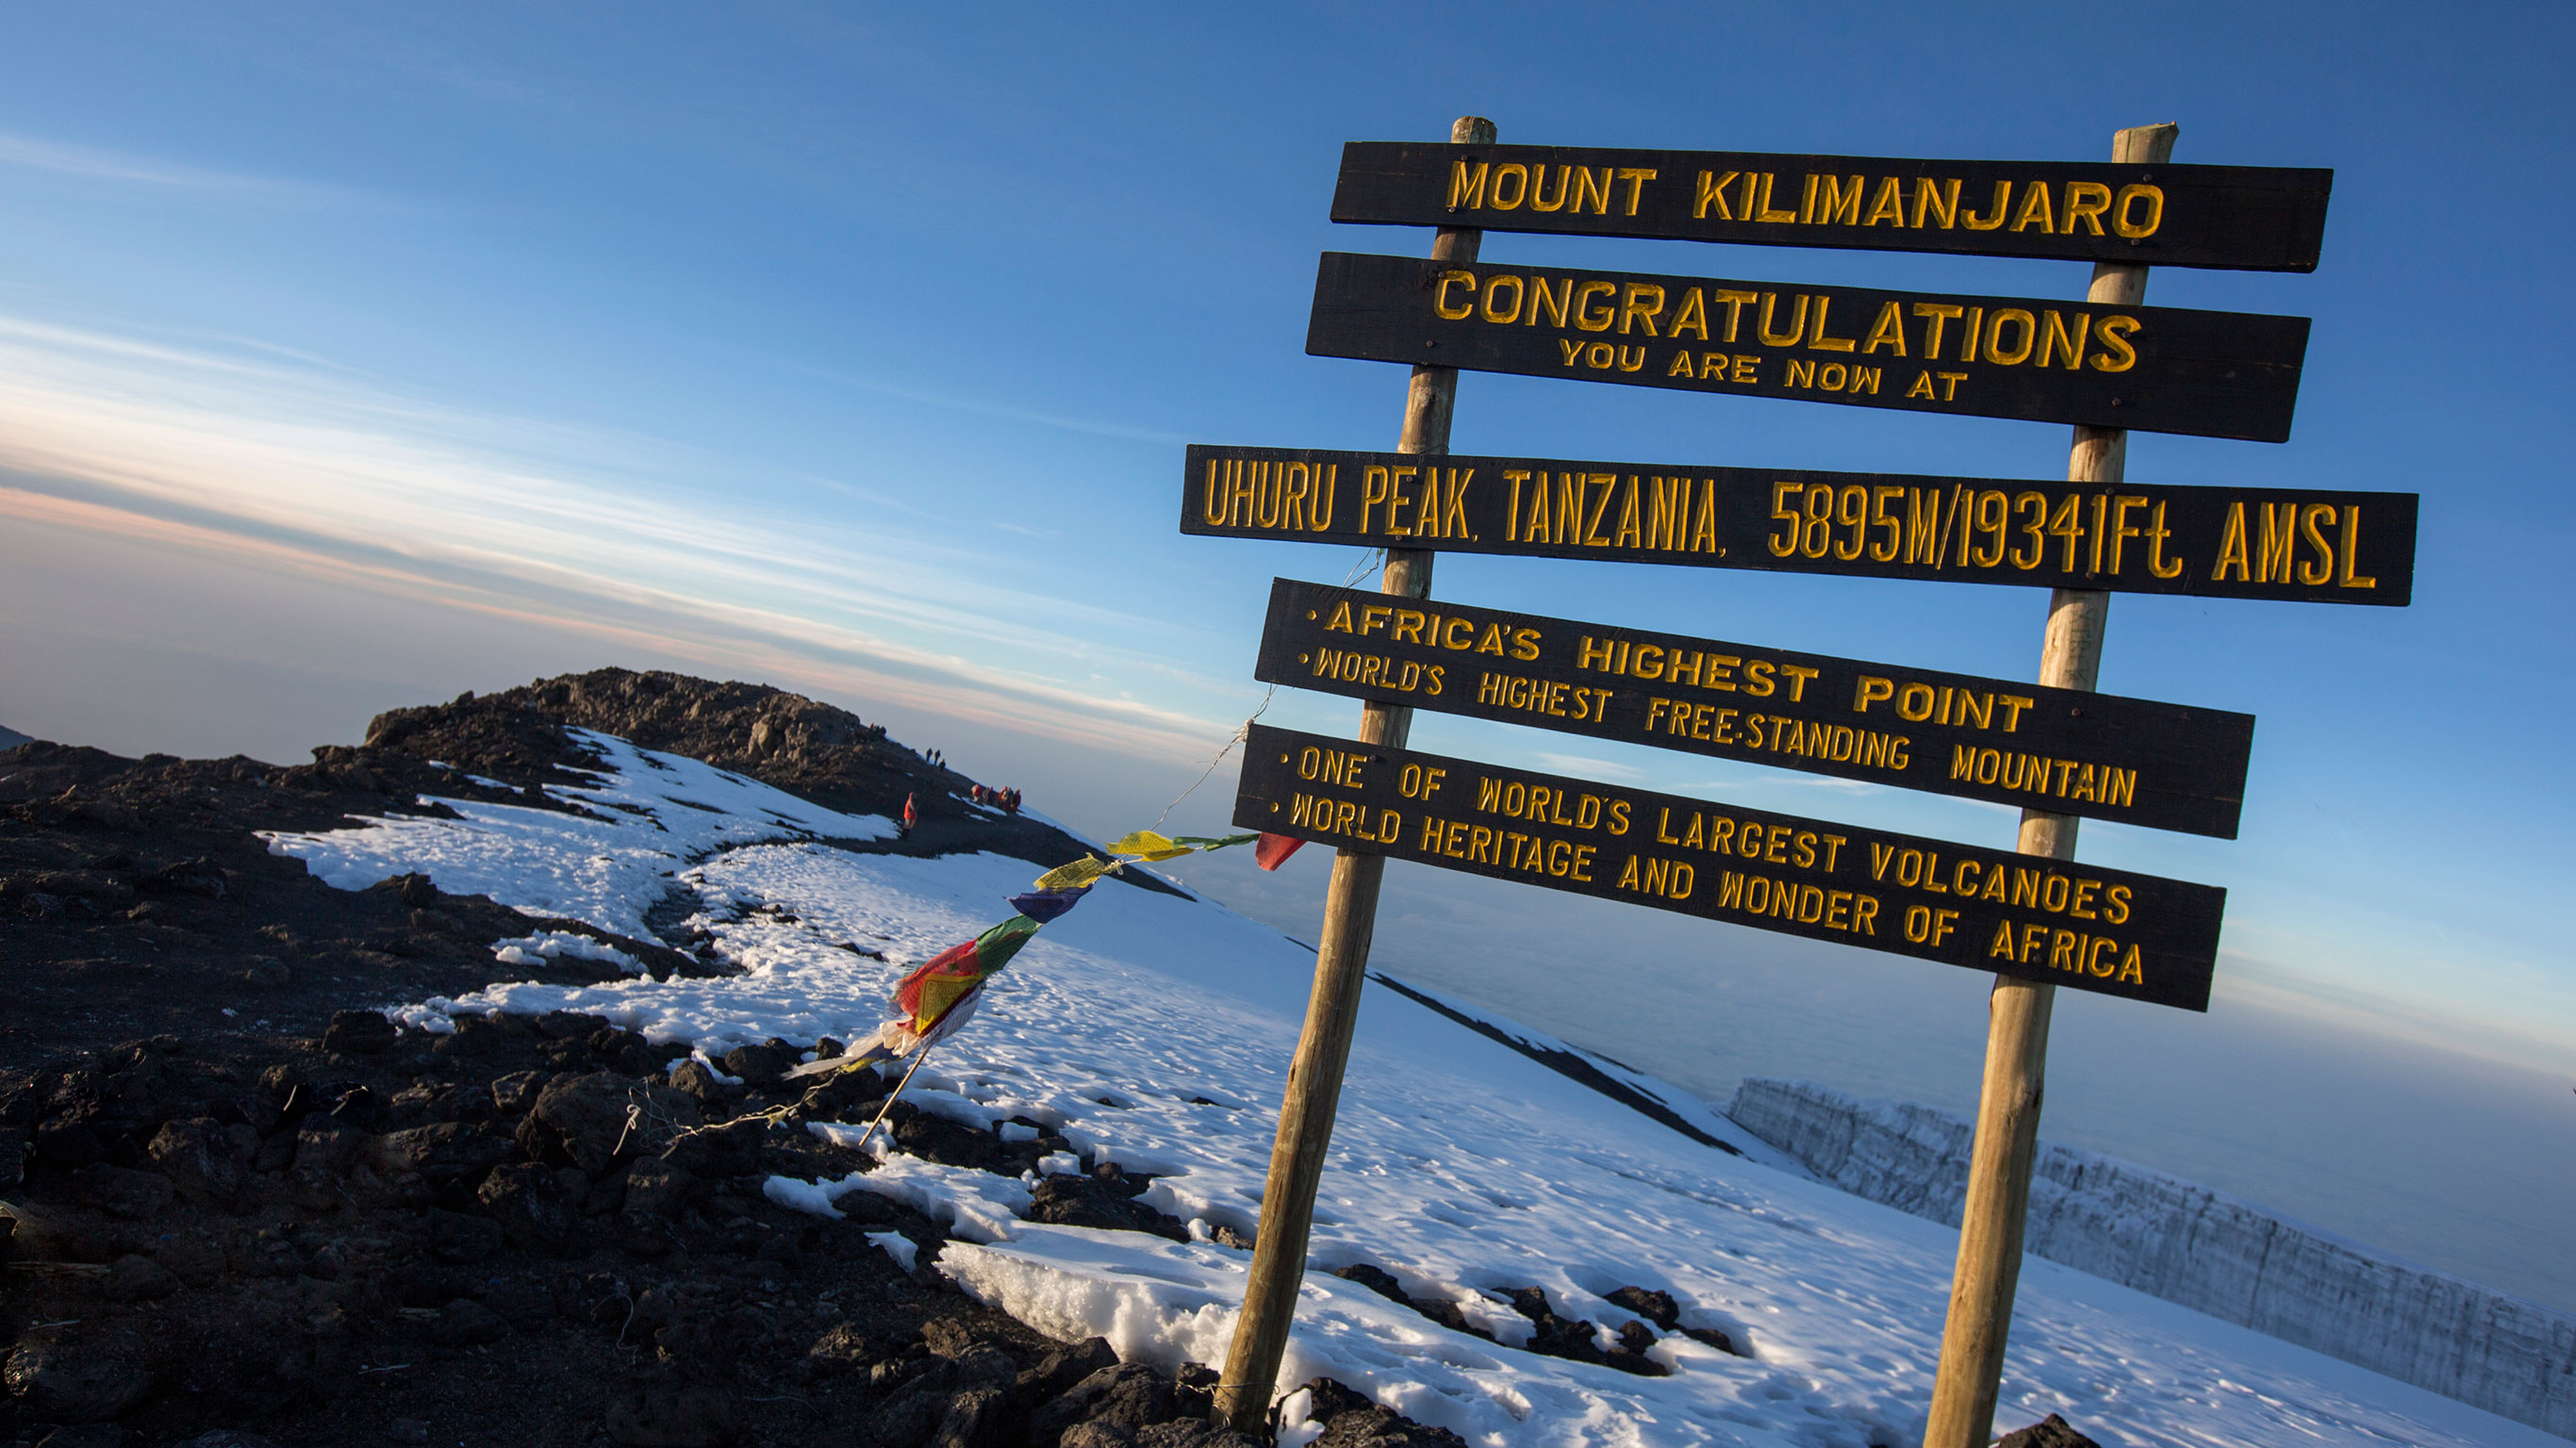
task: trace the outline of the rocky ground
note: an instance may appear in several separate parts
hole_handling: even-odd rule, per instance
[[[269,852],[256,832],[330,829],[352,816],[439,812],[423,795],[562,809],[543,786],[580,781],[591,760],[563,731],[580,726],[708,761],[847,812],[893,814],[910,795],[924,818],[909,838],[845,846],[924,855],[988,848],[1052,867],[1085,848],[1055,827],[970,807],[969,782],[839,709],[755,686],[607,670],[380,716],[362,746],[318,748],[310,765],[119,757],[35,741],[0,751],[0,1444],[70,1448],[372,1445],[845,1445],[861,1448],[1243,1448],[1254,1440],[1208,1426],[1210,1369],[1120,1363],[1105,1341],[1057,1343],[963,1296],[929,1266],[946,1238],[940,1226],[872,1192],[846,1195],[838,1222],[780,1209],[760,1192],[767,1174],[837,1178],[870,1163],[805,1131],[805,1122],[874,1120],[888,1084],[871,1072],[789,1084],[787,1043],[742,1048],[722,1063],[740,1086],[592,1016],[468,1019],[449,1037],[402,1030],[354,1004],[461,994],[497,979],[587,980],[611,968],[560,956],[539,967],[498,965],[490,944],[544,928],[613,943],[660,975],[724,971],[686,938],[640,941],[443,892],[419,875],[340,892]],[[1184,1227],[1136,1199],[1148,1182],[1109,1170],[1040,1180],[1031,1219],[1184,1238]],[[886,1121],[904,1152],[1017,1177],[1065,1142],[1047,1133],[1013,1144],[895,1103]],[[1534,1329],[1527,1349],[1657,1374],[1641,1323],[1611,1344],[1530,1287],[1513,1298]],[[1320,1379],[1308,1385],[1325,1448],[1459,1443]],[[1680,1328],[1669,1296],[1629,1287],[1611,1299],[1655,1325],[1736,1350],[1720,1333]],[[1363,1264],[1343,1274],[1458,1330],[1477,1331],[1452,1304],[1409,1301],[1391,1273]],[[2087,1448],[2054,1419],[2007,1440],[2017,1448]]]
[[[926,818],[909,840],[864,846],[923,853],[989,848],[1054,865],[1083,846],[1032,819],[994,820],[965,805],[967,783],[843,712],[773,690],[608,670],[378,718],[363,746],[318,749],[311,765],[118,757],[35,742],[0,751],[0,1408],[0,1440],[30,1445],[493,1444],[779,1445],[815,1440],[874,1448],[1243,1444],[1205,1423],[1212,1372],[1119,1363],[1105,1342],[1057,1343],[961,1296],[930,1268],[942,1229],[871,1192],[844,1197],[842,1222],[782,1210],[759,1192],[767,1173],[841,1176],[868,1161],[815,1140],[805,1121],[873,1119],[887,1085],[869,1072],[796,1089],[785,1043],[745,1048],[725,1062],[739,1088],[595,1017],[496,1018],[442,1037],[400,1030],[351,1002],[450,994],[539,972],[494,963],[489,943],[550,926],[610,940],[661,974],[724,968],[685,949],[527,917],[410,876],[354,893],[325,888],[253,832],[329,828],[350,815],[432,811],[421,794],[545,806],[541,786],[588,762],[562,731],[574,724],[705,759],[847,811],[891,812],[912,794]],[[1108,1172],[1046,1178],[1029,1215],[1042,1221],[1180,1234],[1136,1196],[1146,1183]],[[1059,1139],[1011,1144],[896,1104],[888,1122],[906,1152],[1018,1176]],[[1328,1448],[1456,1442],[1321,1381],[1313,1386]],[[556,960],[553,979],[587,979],[588,962]]]

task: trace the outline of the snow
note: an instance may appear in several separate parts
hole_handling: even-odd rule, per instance
[[[871,840],[893,836],[894,824],[882,816],[853,816],[833,811],[705,763],[637,747],[613,737],[577,728],[566,733],[601,760],[596,785],[547,785],[546,795],[582,813],[423,796],[421,804],[442,803],[459,818],[402,817],[371,820],[359,828],[324,833],[266,833],[272,853],[303,858],[312,874],[339,888],[359,889],[406,872],[424,873],[449,894],[483,894],[528,914],[576,919],[618,934],[647,939],[643,915],[659,899],[674,867],[753,841],[801,837]]]
[[[547,930],[522,937],[495,942],[491,948],[495,958],[506,965],[539,966],[551,958],[569,957],[613,964],[632,973],[644,973],[645,967],[630,954],[604,942],[574,932]]]
[[[914,1271],[917,1259],[917,1244],[896,1231],[865,1232],[866,1239],[885,1251],[901,1270],[908,1274]]]
[[[1591,1057],[1592,1064],[1745,1154],[1731,1155],[1568,1078],[1411,995],[1376,985],[1367,994],[1334,1137],[1281,1393],[1323,1374],[1482,1446],[1749,1444],[1849,1448],[1920,1442],[1957,1234],[1816,1182],[1679,1090]],[[1065,1136],[1081,1159],[1156,1175],[1144,1200],[1192,1226],[1193,1242],[1019,1221],[1034,1181],[944,1166],[871,1142],[876,1167],[833,1182],[768,1181],[772,1201],[829,1215],[851,1190],[880,1191],[952,1227],[934,1265],[969,1291],[1060,1337],[1106,1336],[1124,1358],[1222,1364],[1249,1258],[1212,1240],[1214,1226],[1254,1232],[1281,1090],[1311,981],[1312,951],[1212,903],[1110,883],[1036,938],[988,991],[982,1014],[915,1075],[909,1099],[979,1130],[1032,1122]],[[864,1035],[902,971],[993,923],[1039,867],[991,854],[930,859],[851,853],[821,841],[865,834],[745,780],[592,736],[604,768],[598,785],[562,792],[604,818],[450,802],[463,821],[378,821],[274,843],[347,888],[415,868],[525,907],[632,933],[664,891],[686,891],[733,977],[552,986],[518,983],[400,1008],[423,1024],[468,1011],[584,1010],[715,1055],[741,1041]],[[2346,1441],[2564,1448],[2563,1440],[2041,1259],[2026,1262],[1997,1425],[2012,1428],[2058,1411],[2104,1444],[2310,1445]],[[1671,1292],[1689,1325],[1718,1327],[1754,1355],[1737,1358],[1674,1335],[1656,1345],[1674,1376],[1644,1379],[1459,1335],[1327,1271],[1363,1261],[1393,1272],[1415,1298],[1441,1297],[1513,1341],[1528,1331],[1500,1294],[1537,1284],[1562,1315],[1614,1328],[1630,1318],[1602,1298],[1625,1284]],[[1501,1033],[1547,1050],[1546,1036],[1497,1021]]]

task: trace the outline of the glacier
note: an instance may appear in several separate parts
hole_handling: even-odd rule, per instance
[[[2036,1155],[2024,1250],[2037,1256],[2382,1373],[2562,1436],[2576,1437],[2576,1318],[2388,1256],[2238,1198],[2098,1153],[2042,1142]],[[1825,1181],[1907,1213],[1954,1227],[1959,1220],[1974,1126],[1968,1119],[1918,1104],[1863,1101],[1812,1083],[1753,1078],[1741,1083],[1727,1116],[1795,1157]]]

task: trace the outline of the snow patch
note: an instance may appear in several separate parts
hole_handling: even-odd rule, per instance
[[[644,974],[647,968],[629,953],[610,944],[573,932],[549,930],[494,943],[491,948],[496,959],[503,963],[525,967],[539,966],[554,958],[567,957],[615,965],[630,974]]]

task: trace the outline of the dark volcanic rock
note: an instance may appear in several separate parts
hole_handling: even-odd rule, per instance
[[[442,1123],[388,1133],[373,1145],[377,1160],[392,1173],[417,1172],[433,1186],[478,1179],[483,1173],[512,1159],[517,1149],[510,1140],[458,1123]]]
[[[782,1043],[738,1046],[721,1058],[726,1074],[740,1078],[746,1086],[755,1089],[766,1089],[775,1086],[789,1069],[798,1064],[798,1052]]]
[[[1095,1422],[1131,1430],[1170,1420],[1174,1415],[1173,1384],[1144,1363],[1121,1363],[1095,1372],[1029,1416],[1028,1435],[1033,1442],[1045,1443],[1077,1423]]]
[[[143,1220],[157,1215],[171,1204],[176,1191],[167,1177],[101,1163],[80,1168],[71,1177],[75,1199],[123,1220]]]
[[[1464,1440],[1451,1430],[1415,1423],[1384,1407],[1373,1405],[1335,1415],[1315,1443],[1317,1448],[1467,1448]]]
[[[594,1016],[459,1017],[452,1035],[401,1029],[370,1007],[467,993],[503,979],[582,984],[609,968],[560,958],[503,967],[491,943],[575,923],[534,919],[408,874],[353,891],[327,886],[262,838],[377,816],[441,816],[444,798],[580,812],[542,787],[584,782],[596,756],[564,726],[625,726],[644,744],[700,754],[844,809],[887,813],[916,792],[928,817],[910,840],[859,845],[918,853],[989,849],[1056,864],[1082,847],[1047,827],[965,808],[966,782],[833,710],[751,687],[610,673],[583,696],[441,704],[365,747],[324,747],[309,765],[119,757],[49,745],[0,750],[0,1188],[0,1253],[12,1266],[0,1318],[0,1441],[85,1448],[119,1442],[222,1448],[403,1442],[934,1443],[949,1448],[1015,1448],[1029,1416],[1050,1408],[1095,1443],[1246,1448],[1204,1423],[1210,1373],[1118,1365],[1104,1341],[1062,1346],[965,1297],[937,1274],[901,1271],[865,1234],[891,1230],[935,1255],[944,1232],[891,1197],[854,1192],[833,1221],[793,1213],[762,1195],[762,1171],[837,1178],[868,1163],[805,1132],[804,1121],[865,1119],[892,1083],[872,1071],[764,1086],[800,1052],[768,1041],[733,1060],[752,1085],[692,1095],[664,1083],[674,1052]],[[1062,1138],[1017,1142],[906,1109],[888,1118],[909,1151],[1018,1178]],[[1050,1186],[1048,1210],[1072,1220],[1181,1235],[1114,1174]],[[661,974],[719,969],[652,941],[607,940]]]
[[[357,1010],[334,1012],[323,1037],[325,1048],[336,1053],[369,1054],[389,1049],[399,1038],[399,1029],[380,1012]]]
[[[369,726],[366,752],[438,759],[488,774],[511,776],[554,768],[580,769],[594,762],[555,726],[597,730],[649,748],[707,761],[844,812],[897,816],[908,796],[915,799],[922,819],[908,838],[867,846],[896,853],[927,855],[986,848],[1051,867],[1082,857],[1090,847],[1060,830],[1020,815],[997,819],[967,802],[971,780],[887,738],[884,729],[836,707],[769,687],[735,682],[718,683],[670,673],[606,669],[547,679],[501,693],[379,715]],[[1140,870],[1116,877],[1144,889],[1172,888]]]
[[[520,1143],[543,1153],[557,1153],[596,1178],[622,1159],[659,1154],[678,1133],[699,1124],[696,1102],[686,1094],[661,1085],[605,1072],[555,1078],[544,1088],[520,1130]]]
[[[1635,1286],[1624,1286],[1608,1294],[1605,1300],[1634,1313],[1666,1332],[1676,1331],[1679,1319],[1679,1306],[1670,1294],[1660,1290],[1650,1290]]]
[[[1532,1287],[1510,1290],[1507,1294],[1515,1310],[1533,1323],[1533,1333],[1525,1346],[1528,1351],[1586,1362],[1601,1362],[1604,1358],[1594,1338],[1593,1324],[1587,1320],[1562,1318],[1552,1309],[1542,1288]]]
[[[221,1206],[233,1204],[241,1190],[247,1157],[221,1124],[207,1117],[166,1123],[151,1140],[146,1151],[157,1169],[183,1196]]]
[[[735,1406],[732,1394],[711,1386],[664,1384],[645,1388],[617,1398],[606,1411],[605,1426],[611,1441],[643,1448],[718,1448],[735,1440]]]
[[[48,1345],[24,1345],[10,1355],[0,1376],[27,1421],[82,1424],[111,1420],[141,1400],[153,1385],[150,1371],[121,1357]]]
[[[508,1239],[532,1250],[558,1253],[571,1244],[578,1205],[551,1171],[538,1165],[519,1163],[496,1168],[483,1179],[476,1195],[483,1211],[497,1224]]]
[[[2100,1448],[2094,1440],[2074,1429],[2058,1414],[2052,1413],[2039,1423],[2008,1433],[1997,1441],[1994,1448]]]
[[[1177,1241],[1188,1241],[1187,1226],[1094,1177],[1061,1173],[1042,1178],[1033,1191],[1033,1205],[1026,1215],[1029,1220],[1053,1224],[1146,1232]]]

